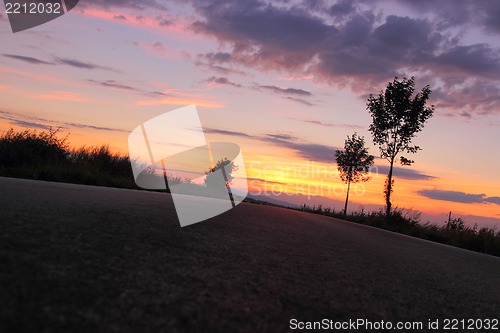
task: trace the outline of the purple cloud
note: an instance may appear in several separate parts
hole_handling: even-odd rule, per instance
[[[190,27],[196,33],[211,37],[222,45],[222,49],[197,55],[195,65],[225,77],[235,73],[244,74],[241,69],[249,68],[264,71],[276,71],[296,75],[311,75],[316,80],[332,85],[347,87],[362,94],[376,93],[395,76],[416,75],[422,84],[429,84],[436,93],[431,95],[431,102],[442,108],[448,108],[462,114],[477,115],[500,112],[498,105],[500,66],[500,48],[491,41],[500,34],[500,2],[488,0],[470,1],[419,1],[403,0],[400,12],[405,14],[394,15],[391,1],[343,0],[332,2],[317,0],[272,2],[261,0],[195,0],[177,1],[168,9],[159,1],[149,0],[138,3],[131,0],[88,0],[87,5],[106,7],[117,6],[141,10],[148,8],[156,9],[156,21],[165,20],[163,25],[168,26],[175,16],[173,12],[177,6],[191,6],[196,13]],[[484,34],[478,43],[465,38],[471,32]],[[292,94],[295,102],[306,104],[311,102]]]
[[[477,97],[469,103],[473,111],[483,112],[497,99],[488,91],[468,86],[466,80],[472,77],[485,82],[495,89],[496,95],[500,93],[496,83],[500,70],[500,57],[498,49],[488,44],[463,44],[460,35],[444,29],[453,26],[452,21],[463,17],[460,10],[464,6],[442,6],[434,2],[426,2],[427,9],[419,10],[409,5],[418,15],[414,17],[390,15],[386,17],[377,17],[357,4],[366,2],[339,1],[329,7],[318,2],[311,5],[288,3],[280,6],[257,0],[243,2],[231,0],[219,1],[191,1],[202,18],[193,23],[193,31],[210,36],[229,46],[230,51],[221,51],[198,56],[213,65],[239,65],[260,69],[312,74],[316,79],[339,85],[347,84],[356,91],[375,92],[373,87],[381,85],[394,76],[427,72],[426,78],[432,86],[440,80],[446,83],[444,89],[450,87],[459,93],[473,89]],[[430,7],[441,10],[446,7],[450,22],[445,24],[431,16],[425,17],[420,14],[430,12]],[[499,5],[483,2],[472,7],[486,13],[488,8],[496,10]],[[456,108],[463,107],[462,101],[450,104],[450,98],[442,100],[433,97],[433,101]],[[332,21],[320,15],[312,15],[321,9],[330,14]],[[466,24],[479,24],[471,15],[467,15]],[[383,10],[383,2],[369,3]],[[452,84],[458,80],[463,82],[459,85]],[[496,24],[491,23],[490,31]]]
[[[425,197],[436,200],[448,201],[462,203],[492,203],[500,206],[500,197],[489,197],[484,194],[472,194],[463,192],[453,191],[449,191],[434,189],[432,190],[428,189],[426,190],[422,190],[417,193]]]

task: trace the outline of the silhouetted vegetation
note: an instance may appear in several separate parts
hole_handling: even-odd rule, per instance
[[[383,210],[365,213],[363,210],[344,215],[343,211],[336,211],[330,208],[324,208],[320,205],[311,207],[304,204],[299,210],[343,219],[357,223],[371,226],[428,240],[440,243],[497,256],[500,256],[500,231],[489,228],[468,227],[461,218],[450,218],[441,225],[434,223],[427,222],[425,223],[421,222],[421,213],[417,211],[397,208],[393,210],[388,218]]]
[[[39,132],[27,129],[17,133],[12,128],[0,136],[0,176],[4,176],[94,185],[128,188],[139,188],[135,185],[129,158],[112,152],[108,146],[92,147],[70,148],[67,137],[59,138],[59,129]],[[500,256],[500,232],[490,228],[467,227],[461,218],[450,218],[441,226],[429,223],[421,223],[419,212],[395,208],[388,217],[383,211],[365,213],[363,210],[346,215],[342,211],[316,206],[310,207],[305,205],[298,209],[303,211],[335,217],[408,235],[484,253]],[[216,170],[232,162],[222,160],[206,174],[211,174]],[[189,181],[178,178],[170,178],[174,182],[189,185]],[[232,178],[230,173],[227,177],[229,184]],[[197,195],[199,195],[199,185],[193,184],[198,190]],[[230,170],[234,171],[238,168],[233,165]],[[258,203],[263,203],[256,200],[252,200]]]
[[[11,128],[0,136],[0,176],[73,183],[91,185],[137,189],[142,189],[135,184],[129,157],[112,152],[109,146],[70,148],[68,141],[68,136],[60,137],[59,129],[51,129],[39,132],[29,129],[17,132]],[[216,170],[221,169],[225,171],[226,186],[230,185],[233,179],[232,172],[238,170],[237,166],[227,159],[222,159],[212,168],[206,172],[205,186],[192,183],[190,179],[167,175],[161,175],[149,166],[142,176],[159,179],[163,182],[167,176],[169,184],[183,184],[182,192],[204,196],[214,196],[214,189],[220,188],[219,178],[214,177]],[[227,196],[227,191],[224,187],[220,194]]]
[[[431,93],[429,86],[425,86],[420,92],[413,96],[415,89],[415,77],[409,79],[403,78],[400,82],[397,77],[393,81],[388,84],[387,88],[376,97],[370,95],[367,104],[367,108],[372,117],[373,121],[368,130],[372,133],[374,143],[379,146],[382,158],[385,158],[390,164],[389,172],[385,184],[384,192],[386,204],[386,215],[388,219],[391,212],[391,202],[390,198],[393,191],[394,184],[393,175],[393,168],[396,157],[403,152],[414,154],[420,150],[420,146],[412,145],[412,140],[416,134],[421,131],[425,123],[433,114],[434,110],[434,106],[426,106],[427,101]],[[402,156],[400,158],[401,165],[405,165],[410,166],[414,161]]]
[[[205,172],[206,176],[205,181],[205,186],[210,187],[216,188],[220,186],[220,179],[216,175],[215,171],[221,170],[225,181],[226,187],[227,189],[231,185],[234,178],[232,174],[233,172],[238,170],[238,166],[235,165],[234,162],[226,158],[225,158],[216,162],[215,166],[211,167],[209,170]]]
[[[344,145],[344,150],[336,150],[335,157],[340,175],[341,180],[348,185],[346,196],[344,211],[344,215],[347,214],[347,210],[350,188],[351,183],[365,182],[371,179],[368,175],[370,166],[372,166],[374,162],[374,156],[368,154],[368,148],[365,147],[364,137],[358,137],[356,132],[350,138],[348,135]]]
[[[4,176],[94,185],[129,188],[137,188],[134,181],[130,164],[129,158],[112,152],[108,146],[92,147],[70,148],[67,137],[59,137],[59,129],[53,129],[39,132],[29,129],[18,132],[10,129],[0,136],[0,175]]]

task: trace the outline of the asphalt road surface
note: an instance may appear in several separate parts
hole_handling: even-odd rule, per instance
[[[336,322],[363,319],[373,322],[423,322],[423,329],[400,331],[426,332],[429,319],[438,320],[441,328],[445,319],[500,318],[500,258],[476,253],[322,216],[275,207],[243,203],[232,210],[210,220],[183,228],[179,226],[171,198],[169,194],[6,178],[0,178],[0,332],[291,332],[291,319],[300,322],[330,320]]]

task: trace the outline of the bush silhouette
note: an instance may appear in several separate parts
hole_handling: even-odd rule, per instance
[[[96,185],[133,188],[137,188],[134,181],[129,158],[112,152],[108,146],[92,147],[70,148],[67,137],[59,138],[60,129],[50,129],[46,131],[39,132],[29,129],[18,132],[10,129],[0,136],[0,175],[16,177]]]
[[[16,132],[11,128],[0,137],[0,165],[4,168],[24,167],[28,166],[50,164],[65,163],[68,153],[68,145],[65,138],[61,139],[57,137],[58,129],[54,130],[50,128],[48,132],[37,133],[36,131],[28,129],[21,132]]]

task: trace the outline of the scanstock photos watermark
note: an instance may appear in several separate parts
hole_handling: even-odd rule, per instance
[[[205,137],[195,104],[181,108],[176,109],[153,118],[136,127],[130,134],[128,140],[129,151],[135,182],[141,188],[153,190],[170,190],[181,227],[206,220],[231,209],[243,201],[248,193],[248,187],[244,162],[242,154],[238,145],[226,142],[208,142]]]
[[[75,7],[78,4],[79,0],[51,0],[41,1],[33,0],[29,1],[21,0],[4,0],[5,10],[9,20],[11,28],[14,33],[32,28],[48,22],[65,14]]]

